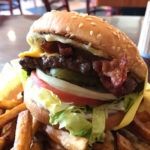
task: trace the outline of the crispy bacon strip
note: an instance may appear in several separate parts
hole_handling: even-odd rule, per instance
[[[42,50],[43,50],[48,53],[54,53],[58,51],[58,49],[57,42],[49,42],[45,40],[44,40],[41,45]]]
[[[101,80],[105,80],[107,76],[108,77],[109,77],[114,88],[118,88],[122,86],[122,85],[125,81],[127,77],[127,63],[128,65],[127,56],[125,55],[119,59],[113,59],[112,61],[102,60],[94,61],[93,64],[93,68],[98,74],[101,79]],[[102,82],[103,84],[103,81]]]
[[[71,46],[70,46],[67,44],[58,43],[59,53],[63,56],[68,56],[72,55],[72,50]]]
[[[49,42],[45,40],[44,40],[41,45],[41,47],[44,51],[48,53],[52,53],[59,52],[60,54],[60,55],[64,56],[68,56],[72,55],[72,49],[70,45],[66,44],[65,44],[58,42],[52,41],[54,42]]]

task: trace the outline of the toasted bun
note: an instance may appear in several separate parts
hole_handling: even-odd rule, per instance
[[[98,51],[101,51],[105,53],[108,57],[113,58],[119,58],[123,55],[126,54],[128,59],[128,69],[132,72],[136,74],[139,78],[145,79],[146,72],[147,68],[145,63],[144,61],[140,56],[138,51],[136,47],[130,39],[122,32],[102,19],[94,16],[89,16],[86,14],[80,14],[75,12],[59,11],[52,11],[43,15],[39,20],[35,21],[33,25],[32,26],[32,30],[33,32],[49,34],[49,33],[58,35],[62,36],[90,45]]]
[[[43,108],[39,107],[33,100],[25,100],[26,107],[28,108],[32,115],[33,116],[38,120],[43,123],[45,124],[49,124],[49,112]]]

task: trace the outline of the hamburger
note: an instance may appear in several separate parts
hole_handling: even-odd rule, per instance
[[[86,138],[90,146],[96,142],[103,142],[106,130],[116,130],[124,127],[131,123],[142,100],[145,84],[147,81],[147,68],[143,59],[141,58],[137,49],[133,42],[122,32],[102,19],[94,16],[89,16],[86,14],[80,14],[75,12],[57,11],[52,11],[45,14],[39,19],[33,23],[27,36],[27,41],[31,47],[29,51],[25,51],[19,55],[20,59],[20,64],[23,70],[21,75],[24,79],[24,100],[28,109],[35,118],[45,124],[49,124],[59,129],[67,130],[72,135]]]

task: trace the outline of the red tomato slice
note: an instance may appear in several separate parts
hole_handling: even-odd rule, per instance
[[[101,103],[103,102],[95,99],[94,99],[82,97],[72,94],[62,91],[51,86],[42,80],[37,76],[36,72],[33,71],[31,74],[31,78],[33,81],[37,86],[45,88],[51,91],[59,97],[62,101],[67,102],[72,102],[77,105],[89,105],[94,106],[103,104]]]

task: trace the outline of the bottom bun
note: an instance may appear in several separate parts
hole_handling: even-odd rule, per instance
[[[44,109],[45,108],[40,107],[32,100],[25,100],[25,103],[28,110],[29,108],[30,113],[31,111],[32,116],[33,116],[39,121],[45,124],[49,124],[49,111]]]

